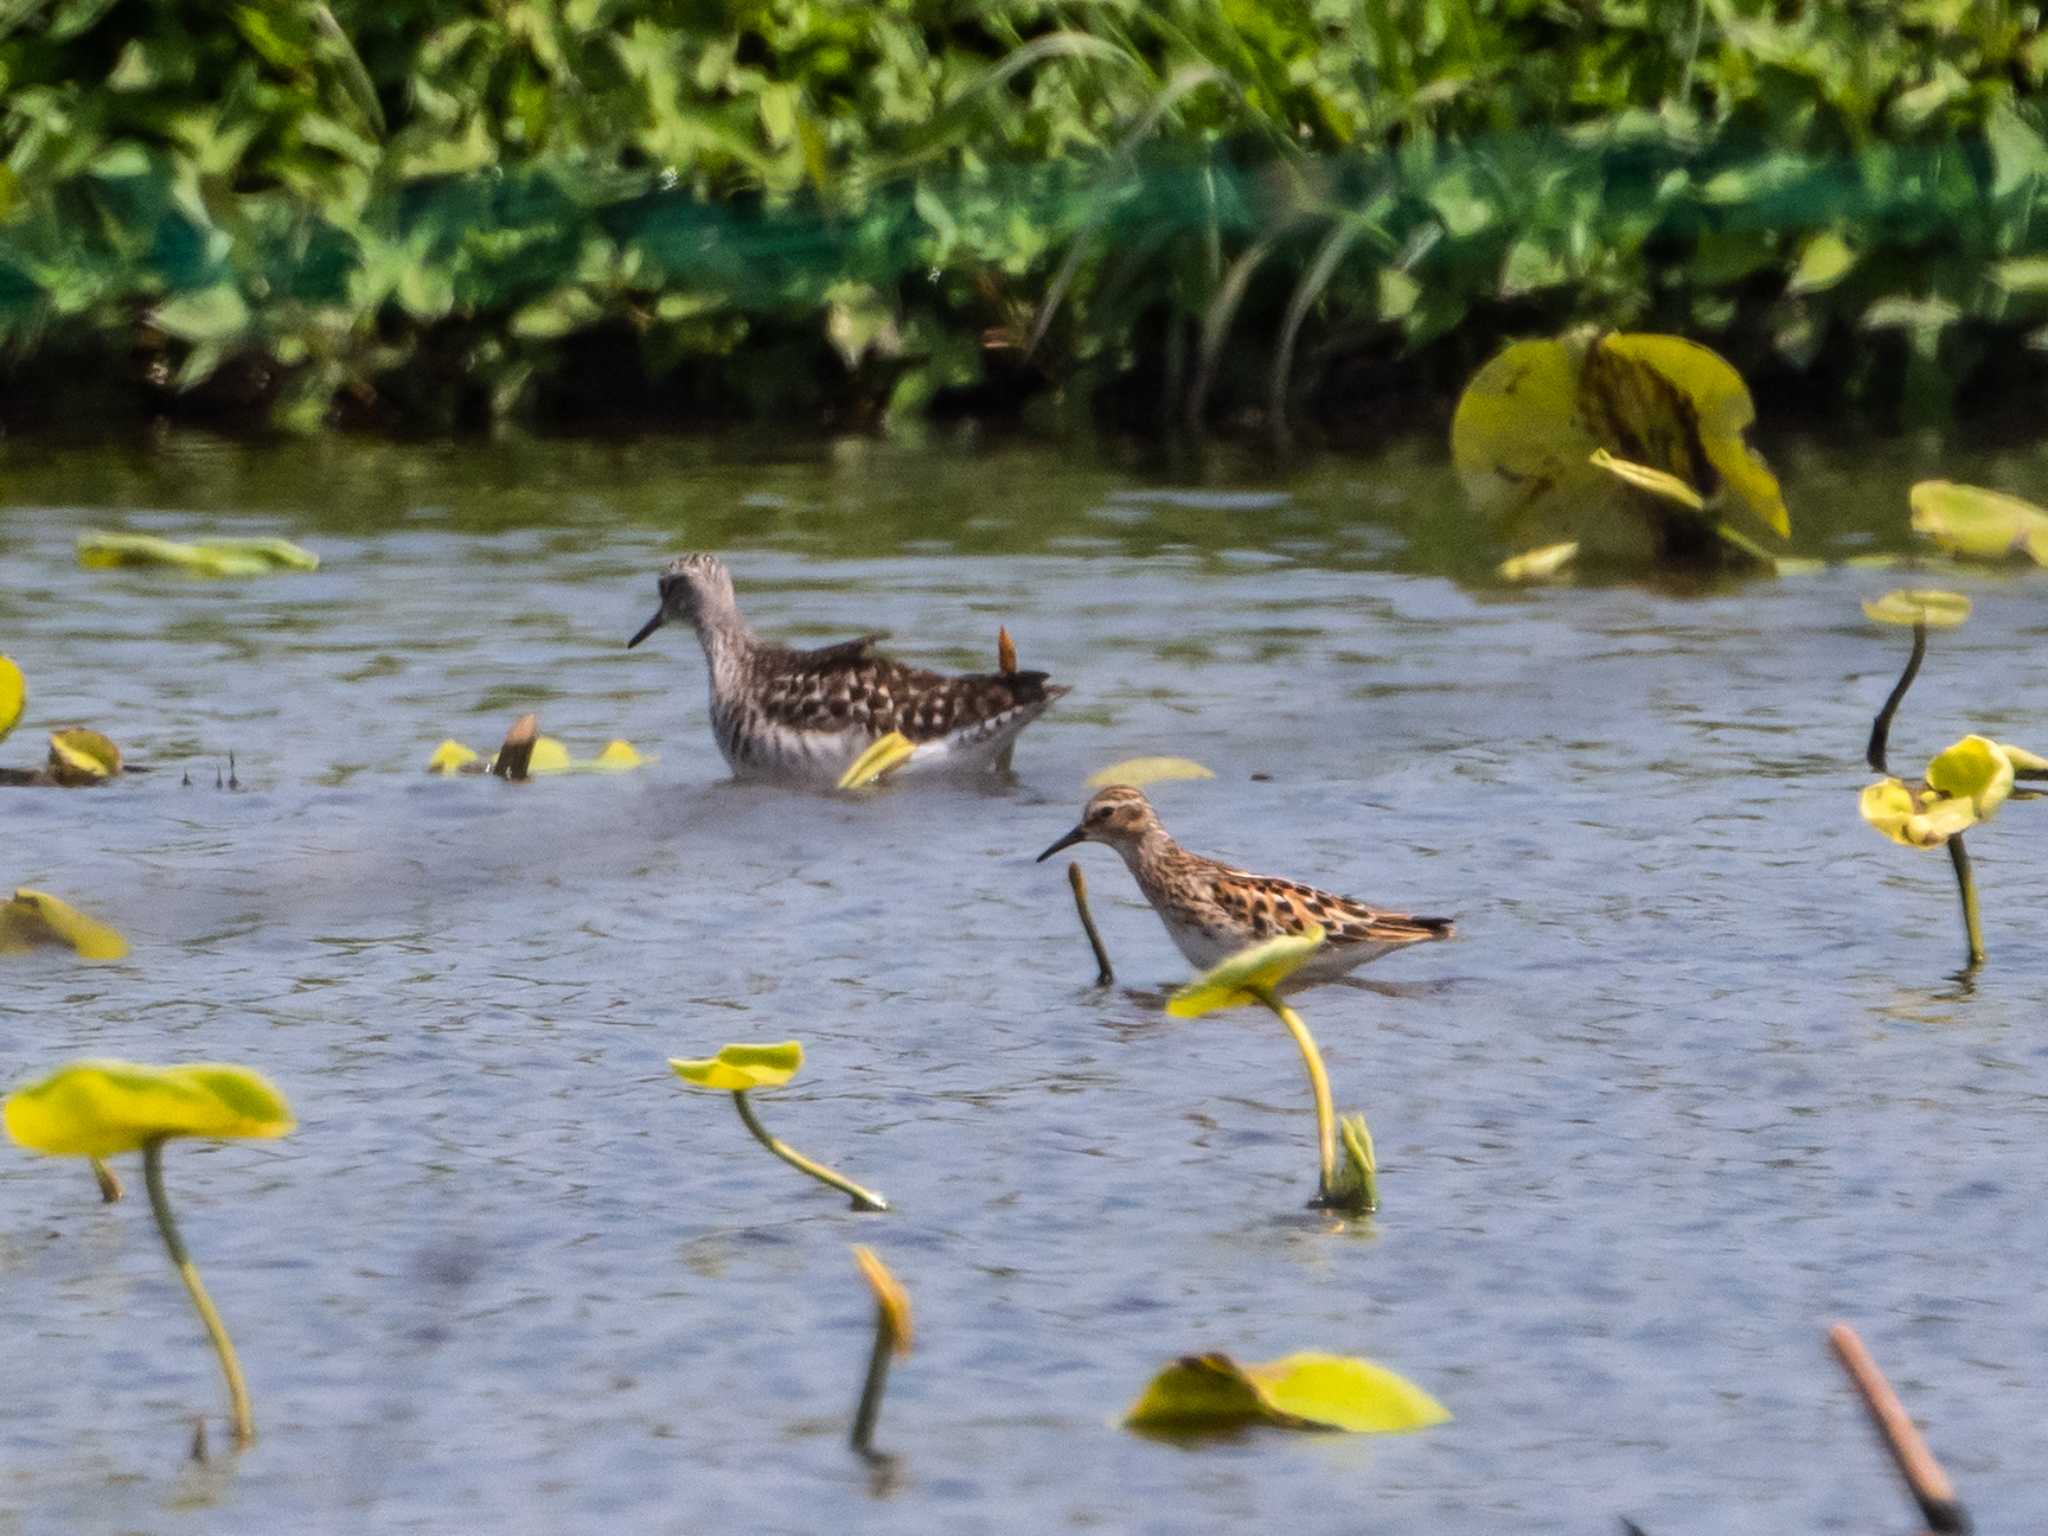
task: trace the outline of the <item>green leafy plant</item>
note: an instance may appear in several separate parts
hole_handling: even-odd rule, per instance
[[[799,1153],[768,1133],[757,1119],[747,1096],[751,1090],[784,1086],[803,1065],[802,1043],[793,1040],[775,1044],[728,1044],[711,1058],[691,1060],[671,1058],[669,1064],[679,1078],[690,1086],[729,1093],[745,1128],[770,1152],[812,1178],[848,1196],[855,1210],[885,1212],[890,1208],[884,1198]]]
[[[106,1059],[71,1062],[46,1078],[13,1091],[0,1108],[8,1135],[21,1146],[48,1155],[89,1157],[98,1173],[105,1158],[140,1149],[152,1212],[168,1254],[217,1353],[228,1391],[233,1432],[238,1445],[247,1445],[255,1435],[248,1395],[234,1346],[187,1253],[164,1189],[162,1161],[164,1142],[175,1137],[226,1139],[280,1137],[295,1128],[292,1114],[282,1095],[263,1076],[243,1066],[209,1063],[161,1067]]]

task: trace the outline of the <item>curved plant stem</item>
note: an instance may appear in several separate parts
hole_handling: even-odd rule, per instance
[[[1888,737],[1892,721],[1905,695],[1916,678],[1925,656],[1927,644],[1927,628],[1923,622],[1913,625],[1913,646],[1904,671],[1874,720],[1867,750],[1867,760],[1870,767],[1879,773],[1888,773]]]
[[[1094,920],[1088,902],[1085,876],[1078,862],[1070,862],[1068,876],[1079,918],[1098,965],[1097,986],[1107,987],[1114,983],[1115,976],[1108,952]]]
[[[185,1249],[165,1193],[162,1175],[162,1138],[147,1142],[143,1148],[145,1178],[152,1210],[171,1261],[182,1279],[220,1360],[229,1393],[232,1426],[238,1447],[247,1445],[253,1440],[254,1430],[247,1392],[234,1347]]]
[[[865,1457],[875,1457],[871,1443],[885,1388],[893,1344],[888,1318],[883,1310],[878,1306],[874,1341],[851,1433],[851,1444],[854,1450]]]
[[[766,1131],[753,1113],[744,1089],[732,1093],[738,1114],[752,1135],[773,1154],[813,1178],[849,1196],[855,1209],[885,1213],[890,1207],[881,1195],[856,1184],[828,1168],[801,1155]]]
[[[115,1203],[123,1198],[124,1190],[120,1180],[111,1167],[102,1158],[94,1157],[89,1160],[104,1203]]]
[[[1330,1086],[1318,1047],[1302,1020],[1268,988],[1260,987],[1255,994],[1287,1027],[1301,1053],[1310,1080],[1318,1126],[1320,1179],[1317,1206],[1331,1202],[1336,1184],[1336,1125]]]
[[[1948,839],[1947,846],[1957,880],[1962,904],[1968,947],[1968,966],[1973,969],[1984,964],[1985,954],[1982,940],[1978,899],[1970,861],[1961,834],[1955,834]]]

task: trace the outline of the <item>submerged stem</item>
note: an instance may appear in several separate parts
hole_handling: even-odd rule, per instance
[[[1302,1020],[1267,987],[1258,987],[1255,994],[1287,1027],[1301,1054],[1310,1080],[1318,1126],[1320,1173],[1318,1205],[1330,1202],[1336,1185],[1336,1126],[1330,1085],[1318,1047]]]
[[[1978,899],[1970,861],[1961,834],[1948,838],[1947,846],[1958,884],[1962,904],[1968,947],[1968,966],[1973,969],[1983,964],[1985,953],[1982,940]]]
[[[738,1114],[752,1135],[773,1154],[815,1179],[849,1196],[855,1209],[885,1213],[890,1207],[881,1195],[866,1189],[828,1168],[801,1155],[766,1131],[754,1114],[744,1089],[732,1093]]]
[[[234,1347],[185,1249],[165,1193],[162,1175],[162,1137],[143,1144],[145,1179],[152,1210],[171,1261],[185,1285],[220,1360],[229,1393],[232,1425],[238,1447],[252,1442],[254,1433],[247,1391]]]
[[[1079,918],[1098,965],[1097,985],[1105,987],[1114,984],[1115,976],[1108,952],[1094,920],[1088,901],[1085,876],[1078,862],[1070,862],[1068,876]]]
[[[104,1203],[115,1203],[123,1198],[124,1190],[118,1175],[102,1158],[92,1157],[89,1161]]]
[[[1916,678],[1925,656],[1927,644],[1927,627],[1923,622],[1913,625],[1913,645],[1904,671],[1875,718],[1867,748],[1867,760],[1870,767],[1879,773],[1888,773],[1888,737],[1892,721],[1905,695]]]
[[[874,1457],[871,1443],[885,1388],[893,1344],[889,1320],[885,1310],[878,1305],[874,1342],[850,1438],[853,1449],[865,1457]]]

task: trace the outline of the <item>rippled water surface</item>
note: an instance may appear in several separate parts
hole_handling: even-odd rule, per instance
[[[67,894],[130,934],[130,959],[97,968],[45,951],[0,970],[0,1066],[11,1083],[75,1054],[246,1060],[276,1077],[302,1119],[282,1142],[175,1146],[167,1159],[187,1238],[244,1353],[262,1434],[249,1454],[185,1465],[192,1414],[219,1416],[220,1384],[140,1200],[102,1208],[84,1168],[0,1148],[0,1532],[1131,1531],[1589,1531],[1906,1530],[1910,1512],[1821,1343],[1828,1320],[1856,1320],[1988,1530],[2048,1521],[2036,1427],[2048,1419],[2048,1214],[2039,1192],[2048,1098],[2043,812],[2020,804],[1973,838],[1992,963],[1967,985],[1948,861],[1883,844],[1855,816],[1862,741],[1905,648],[1857,607],[1899,578],[1869,568],[1693,589],[1616,584],[1501,590],[1434,445],[1301,465],[1175,467],[1042,448],[715,444],[241,448],[178,442],[139,451],[0,450],[0,645],[29,675],[30,712],[0,760],[31,763],[50,726],[89,720],[157,770],[97,792],[0,791],[0,880]],[[1313,1126],[1297,1057],[1263,1014],[1169,1021],[1161,1000],[1187,970],[1107,849],[1081,849],[1122,984],[1098,993],[1060,871],[1031,857],[1073,823],[1088,772],[1122,756],[1191,755],[1217,775],[1154,793],[1188,845],[1386,902],[1460,914],[1461,935],[1303,996],[1344,1105],[1367,1111],[1381,1150],[1384,1214],[1350,1225],[1312,1216]],[[855,801],[730,784],[706,728],[702,658],[677,629],[628,654],[662,557],[685,547],[724,551],[759,629],[810,643],[886,627],[901,654],[946,668],[991,666],[998,624],[1075,692],[1023,736],[1012,781],[911,785]],[[1114,1426],[1156,1365],[1207,1347],[1258,1360],[1313,1347],[1371,1355],[1429,1387],[1456,1421],[1409,1438],[1261,1435],[1189,1451]],[[1977,617],[1937,642],[1895,737],[1901,767],[1972,727],[2040,748],[2048,739],[2041,577],[1965,577]],[[1906,484],[1938,472],[2040,495],[2048,461],[1861,443],[1778,454],[1806,552],[1839,557],[1902,546]],[[664,1058],[795,1035],[811,1053],[802,1077],[761,1104],[771,1129],[888,1193],[896,1213],[861,1217],[755,1148],[724,1103],[681,1090]],[[73,537],[85,529],[290,535],[320,552],[320,572],[225,584],[74,566]],[[659,757],[641,773],[508,784],[420,772],[443,736],[486,749],[525,708],[581,755],[620,735]],[[876,1472],[843,1445],[871,1322],[848,1242],[875,1244],[915,1297],[918,1346],[891,1382]]]

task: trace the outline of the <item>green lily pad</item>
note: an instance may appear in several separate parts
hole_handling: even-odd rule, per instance
[[[1175,992],[1167,1005],[1168,1014],[1189,1019],[1220,1010],[1263,1002],[1261,993],[1270,991],[1294,973],[1325,940],[1325,932],[1319,925],[1300,935],[1282,935],[1237,952]]]
[[[1090,775],[1085,782],[1089,787],[1098,788],[1114,785],[1140,787],[1157,782],[1214,779],[1214,773],[1203,765],[1185,758],[1166,756],[1152,756],[1122,760]]]
[[[1979,735],[1969,734],[1936,756],[1929,764],[1926,777],[1929,789],[1952,798],[1969,802],[1978,821],[1988,821],[2010,795],[2014,781],[2014,763],[1999,744]]]
[[[4,1101],[5,1128],[13,1141],[44,1154],[108,1157],[169,1136],[217,1139],[272,1138],[287,1134],[295,1124],[290,1108],[275,1086],[254,1070],[233,1064],[205,1063],[164,1067],[112,1060],[86,1060],[68,1064],[44,1080],[19,1089]]]
[[[102,733],[84,728],[70,728],[51,733],[48,770],[58,784],[68,787],[79,787],[97,784],[122,772],[122,758],[118,746]]]
[[[2011,495],[1940,479],[1916,483],[1910,491],[1911,527],[1953,555],[1996,561],[2023,552],[2040,564],[2048,564],[2048,511]]]
[[[781,1086],[794,1076],[803,1063],[803,1047],[797,1040],[773,1044],[727,1044],[714,1057],[700,1060],[670,1059],[669,1065],[687,1084],[722,1091],[738,1091]]]
[[[1861,606],[1866,616],[1876,622],[1903,626],[1924,625],[1932,630],[1958,627],[1968,619],[1972,608],[1971,599],[1961,594],[1933,589],[1895,589],[1874,600],[1865,601]]]
[[[1448,1421],[1451,1416],[1432,1396],[1391,1370],[1362,1359],[1306,1351],[1261,1365],[1241,1366],[1220,1352],[1183,1357],[1159,1373],[1124,1418],[1128,1427],[1174,1433],[1230,1431],[1256,1425],[1369,1433],[1409,1432]]]
[[[1976,824],[1978,819],[1970,800],[1948,797],[1930,790],[1914,790],[1898,779],[1888,778],[1866,787],[1860,795],[1859,810],[1864,820],[1893,841],[1905,846],[1928,849],[1944,845],[1950,838]]]
[[[25,679],[17,664],[4,655],[0,655],[0,739],[4,739],[18,722],[25,708],[26,696]]]
[[[229,577],[252,576],[280,570],[314,570],[320,564],[317,556],[286,540],[273,538],[225,539],[196,543],[181,543],[150,535],[120,534],[94,530],[81,534],[77,542],[77,562],[85,568],[108,568],[128,566],[153,566],[174,568],[199,577]]]
[[[49,893],[18,887],[9,903],[0,906],[0,953],[16,953],[47,944],[69,945],[84,961],[118,961],[128,953],[128,945],[118,930],[89,917]]]

